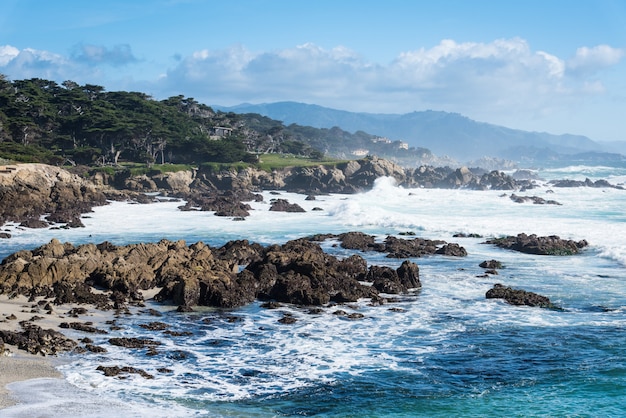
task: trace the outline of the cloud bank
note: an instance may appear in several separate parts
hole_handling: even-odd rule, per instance
[[[116,79],[116,68],[124,66],[128,72],[142,64],[127,45],[108,47],[92,45],[77,45],[68,56],[30,49],[20,50],[10,45],[0,46],[0,72],[14,79],[37,77],[100,84],[108,90],[127,89],[147,91],[157,98],[183,94],[209,104],[236,104],[244,102],[256,103],[289,100],[311,103],[347,110],[380,113],[404,113],[416,110],[431,109],[452,111],[487,120],[489,114],[502,113],[545,116],[583,100],[607,94],[606,82],[601,76],[604,71],[619,64],[624,56],[624,51],[607,45],[583,46],[574,51],[571,57],[559,57],[544,51],[533,50],[523,38],[497,39],[489,43],[442,41],[432,47],[403,52],[388,64],[375,63],[345,47],[326,49],[310,43],[281,50],[254,52],[239,44],[222,50],[199,50],[187,56],[181,56],[172,67],[161,69],[161,76],[154,80],[143,80],[139,70],[130,78]]]

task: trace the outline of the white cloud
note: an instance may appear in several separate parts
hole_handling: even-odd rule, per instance
[[[581,47],[576,50],[575,56],[568,61],[568,69],[577,74],[588,74],[596,72],[616,64],[621,60],[624,55],[624,50],[611,47],[607,45],[599,45],[591,48],[587,47]]]
[[[67,59],[60,55],[45,51],[28,48],[21,50],[9,45],[0,46],[0,72],[8,75],[15,79],[40,78],[55,80],[62,74],[64,68],[67,68],[70,64]]]
[[[108,64],[116,67],[121,66],[138,61],[136,57],[133,54],[130,45],[124,44],[114,46],[110,48],[101,45],[85,44],[80,44],[75,47],[72,55],[72,59],[78,62],[82,62],[88,65],[97,65]]]
[[[6,45],[4,46],[0,46],[0,66],[5,66],[17,56],[19,55],[19,50],[16,48],[10,45]]]
[[[155,79],[146,81],[144,74],[131,73],[138,64],[129,46],[108,47],[85,45],[68,57],[30,49],[19,50],[11,45],[0,46],[0,72],[14,79],[36,77],[100,84],[109,89],[140,89],[157,98],[183,94],[208,104],[236,104],[244,102],[300,101],[354,111],[406,113],[415,110],[432,109],[458,112],[476,119],[498,123],[537,118],[549,119],[551,115],[566,114],[590,97],[601,98],[611,93],[610,81],[603,77],[602,70],[618,65],[625,55],[623,50],[604,45],[579,48],[570,60],[544,51],[533,50],[524,38],[496,39],[487,43],[443,40],[432,47],[403,52],[391,63],[384,65],[373,62],[343,46],[327,49],[311,43],[278,50],[254,52],[239,44],[220,50],[199,50],[186,56],[179,56],[171,69],[151,69]],[[103,63],[125,65],[124,70],[133,75],[122,82],[119,70],[114,71]]]

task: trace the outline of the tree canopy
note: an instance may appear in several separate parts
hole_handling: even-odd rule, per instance
[[[107,92],[104,87],[91,84],[80,85],[74,81],[56,82],[37,78],[11,81],[0,74],[0,157],[20,161],[35,161],[57,164],[116,165],[121,162],[199,164],[205,162],[253,162],[257,153],[283,153],[319,158],[325,155],[345,157],[354,150],[365,145],[374,149],[374,136],[361,132],[351,134],[338,128],[320,129],[295,125],[286,126],[281,122],[256,114],[239,114],[216,111],[192,98],[180,95],[157,101],[145,93],[120,91]]]

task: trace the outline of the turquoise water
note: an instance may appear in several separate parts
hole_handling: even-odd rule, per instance
[[[18,248],[32,248],[54,237],[75,243],[108,240],[119,243],[172,239],[199,240],[218,246],[231,239],[245,238],[267,244],[318,233],[360,230],[382,238],[410,230],[422,237],[460,243],[469,253],[462,259],[438,256],[413,259],[419,266],[423,290],[386,306],[369,306],[367,300],[347,305],[325,307],[321,313],[311,313],[308,308],[286,305],[276,310],[263,309],[258,302],[236,310],[200,309],[187,315],[174,312],[170,306],[150,305],[164,314],[159,319],[141,313],[118,320],[123,329],[106,336],[89,336],[110,351],[103,355],[69,355],[61,368],[66,381],[29,382],[12,386],[18,394],[36,391],[42,396],[5,411],[7,416],[26,416],[44,410],[51,416],[118,416],[197,416],[438,417],[461,416],[477,417],[492,416],[620,417],[626,410],[626,270],[626,191],[613,189],[555,189],[547,185],[525,193],[557,199],[562,206],[514,203],[500,191],[398,189],[390,179],[382,179],[371,192],[353,196],[328,195],[312,202],[291,193],[282,196],[308,209],[304,214],[269,213],[267,203],[258,203],[246,222],[234,222],[204,213],[178,212],[173,202],[147,206],[114,204],[98,209],[84,221],[86,229],[67,231],[14,231],[14,238],[0,250],[0,257]],[[478,233],[488,237],[524,232],[588,240],[591,246],[580,255],[569,257],[542,257],[509,252],[484,244],[481,238],[452,238],[456,232]],[[563,309],[557,310],[510,306],[499,300],[486,300],[485,293],[495,282],[543,294]],[[112,336],[154,337],[163,343],[158,356],[147,356],[145,350],[131,350],[108,346],[105,341]],[[95,369],[99,364],[139,367],[156,376],[152,381],[135,375],[123,380],[105,377]],[[181,338],[144,330],[140,325],[156,320],[170,324],[172,330],[192,333]],[[498,276],[483,277],[479,262],[496,258],[505,265]],[[386,259],[382,254],[363,254],[370,263],[398,267],[403,260]],[[590,167],[559,168],[559,175],[588,176]],[[342,257],[353,253],[326,242],[324,250]],[[358,321],[334,314],[339,309],[364,314]],[[298,321],[288,326],[277,321],[288,312]],[[614,170],[613,180],[626,173]]]

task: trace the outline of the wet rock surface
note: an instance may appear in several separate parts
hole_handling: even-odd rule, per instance
[[[534,234],[529,235],[521,233],[516,236],[510,236],[488,240],[484,243],[495,245],[499,247],[529,254],[544,255],[570,255],[577,254],[589,244],[586,240],[582,240],[578,241],[563,239],[556,235],[548,236],[538,236]]]
[[[66,337],[60,332],[50,329],[44,329],[29,322],[20,323],[23,331],[14,331],[0,330],[0,348],[5,344],[17,346],[21,350],[25,351],[31,354],[42,355],[53,355],[63,352],[72,350],[78,343]]]
[[[512,289],[511,287],[507,287],[501,284],[495,284],[486,294],[486,299],[504,299],[508,304],[519,306],[526,306],[548,308],[554,308],[555,306],[551,302],[549,298],[532,292],[518,289]]]

